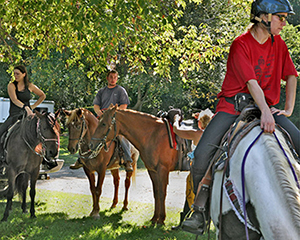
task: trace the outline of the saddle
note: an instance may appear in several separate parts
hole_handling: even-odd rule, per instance
[[[175,170],[184,171],[190,171],[192,159],[188,156],[188,153],[191,152],[191,141],[189,140],[184,139],[176,135],[173,131],[173,120],[175,115],[178,114],[181,118],[180,122],[182,122],[183,116],[183,115],[180,109],[171,108],[168,112],[165,112],[161,111],[156,115],[159,117],[164,121],[168,132],[169,138],[170,147],[176,149],[178,152],[178,161]]]
[[[227,178],[228,179],[230,175],[229,162],[239,143],[247,133],[249,133],[252,129],[260,124],[260,111],[255,105],[249,105],[243,109],[240,115],[232,125],[223,138],[220,145],[213,158],[206,173],[198,187],[197,193],[200,196],[197,203],[195,202],[198,208],[202,208],[205,209],[207,202],[211,202],[206,200],[208,199],[210,200],[210,192],[215,171],[223,171],[223,179]],[[238,218],[242,217],[240,206],[237,199],[236,194],[233,189],[231,180],[227,180],[221,184],[225,186],[226,192],[231,202],[232,200],[232,205],[237,206],[235,212]],[[286,140],[292,151],[295,153],[295,150],[291,147],[293,146],[292,141],[287,132],[279,126],[279,128],[284,134]],[[257,231],[256,227],[251,223],[249,219],[245,219],[249,228],[255,231]],[[222,198],[220,201],[220,213],[222,210]],[[221,219],[219,225],[219,229],[221,229]]]
[[[124,158],[124,151],[120,143],[120,141],[119,137],[117,137],[113,140],[115,143],[115,148],[110,160],[108,164],[107,165],[107,169],[117,169],[121,166],[124,166],[125,163]]]
[[[15,127],[21,120],[17,120],[15,123],[8,127],[8,128],[2,135],[0,140],[0,144],[1,144],[3,148],[3,153],[5,157],[6,155],[6,151],[7,153],[6,149],[8,140],[10,136],[13,131],[12,131]]]

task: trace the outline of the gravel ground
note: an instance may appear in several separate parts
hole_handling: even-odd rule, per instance
[[[51,179],[43,180],[38,180],[36,188],[41,189],[81,194],[91,195],[88,180],[82,168],[77,170],[72,170],[65,166],[58,172],[47,174]],[[182,208],[184,204],[185,196],[185,188],[187,172],[170,172],[169,179],[169,184],[167,189],[166,206]],[[135,201],[147,203],[154,203],[154,200],[151,180],[146,170],[138,170],[136,176],[136,184],[131,186],[129,192],[129,201]],[[110,171],[106,171],[106,175],[102,189],[102,196],[104,197],[113,198],[113,180]],[[125,170],[120,170],[120,178],[119,201],[122,202],[124,198],[125,188],[124,189]]]

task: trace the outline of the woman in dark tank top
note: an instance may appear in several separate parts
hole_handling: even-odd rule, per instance
[[[19,65],[14,68],[14,74],[15,80],[10,82],[7,87],[8,92],[10,100],[10,104],[9,115],[5,122],[0,126],[0,139],[4,132],[5,133],[9,126],[15,123],[20,115],[22,115],[26,111],[27,116],[33,115],[32,110],[37,107],[41,103],[42,103],[46,96],[42,90],[41,90],[35,85],[29,81],[28,75],[25,66]],[[35,94],[39,97],[37,101],[30,107],[31,92]],[[0,166],[4,159],[4,154],[3,149],[2,142],[0,141]]]

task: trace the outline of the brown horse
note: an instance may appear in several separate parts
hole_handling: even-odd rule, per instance
[[[84,166],[84,171],[88,178],[93,201],[93,208],[90,216],[96,218],[100,218],[99,212],[100,208],[99,203],[99,199],[102,191],[102,187],[105,176],[106,169],[111,170],[114,181],[114,186],[115,188],[113,201],[111,208],[117,207],[118,199],[118,193],[120,177],[119,176],[119,169],[120,167],[118,163],[119,157],[118,155],[115,156],[116,160],[110,161],[114,157],[114,153],[116,144],[113,140],[107,152],[103,149],[97,156],[90,158],[89,144],[91,137],[95,130],[98,124],[98,119],[88,110],[83,108],[79,108],[71,111],[63,110],[67,117],[67,125],[69,133],[69,140],[68,149],[72,155],[79,150],[79,155]],[[132,146],[131,149],[134,171],[132,172],[126,172],[125,187],[125,198],[123,204],[123,210],[127,210],[128,200],[128,192],[131,182],[131,177],[135,177],[136,167],[136,163],[140,153]],[[98,175],[97,184],[96,182],[95,171]]]
[[[98,152],[106,145],[106,142],[113,139],[120,134],[124,136],[138,149],[152,181],[155,203],[154,215],[151,219],[152,223],[163,224],[166,216],[165,205],[166,192],[168,182],[169,172],[175,169],[176,164],[178,160],[178,151],[175,149],[170,147],[167,129],[165,123],[160,119],[151,115],[131,110],[121,110],[116,107],[118,106],[112,106],[107,110],[105,111],[91,140],[91,147],[93,151]]]

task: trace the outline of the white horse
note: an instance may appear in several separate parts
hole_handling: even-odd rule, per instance
[[[224,183],[228,182],[228,187],[234,190],[231,197],[240,201],[230,201],[229,195],[224,184],[223,186],[222,199],[222,211],[221,230],[219,223],[221,187],[223,172],[219,171],[215,173],[212,192],[211,215],[213,222],[217,229],[217,235],[221,232],[221,239],[226,240],[247,239],[252,240],[256,239],[275,240],[295,240],[300,239],[300,198],[299,191],[300,167],[288,146],[281,131],[277,128],[274,134],[263,133],[259,126],[256,126],[241,140],[231,158],[229,162],[229,177],[224,179]],[[247,227],[247,234],[244,222],[244,208],[247,209],[246,216],[250,220],[246,222]],[[244,176],[244,184],[242,184],[242,176]]]

